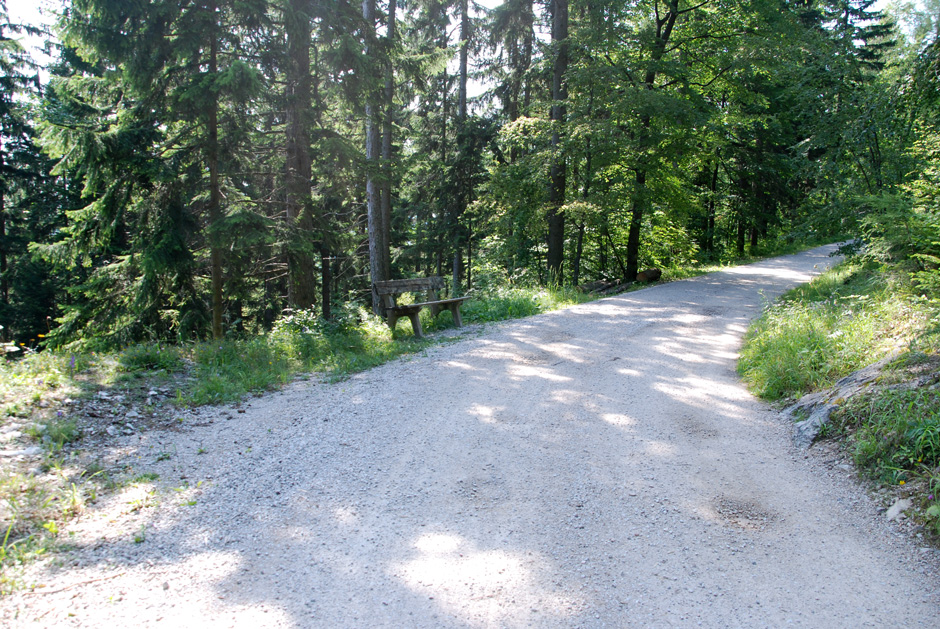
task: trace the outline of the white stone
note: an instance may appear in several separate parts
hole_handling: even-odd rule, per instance
[[[910,499],[899,499],[887,510],[886,517],[889,521],[897,519],[900,514],[911,507],[913,503]]]

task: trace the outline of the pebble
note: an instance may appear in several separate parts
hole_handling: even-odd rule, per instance
[[[13,450],[4,450],[0,451],[0,457],[32,456],[41,455],[44,449],[40,446],[32,446],[23,449]]]

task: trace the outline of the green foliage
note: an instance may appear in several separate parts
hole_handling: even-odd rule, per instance
[[[285,383],[290,376],[290,357],[276,353],[266,338],[261,337],[244,341],[227,340],[198,344],[193,348],[192,357],[194,364],[193,373],[196,383],[187,400],[195,405],[227,403],[239,399],[247,392],[266,390],[276,383]]]
[[[74,442],[80,439],[81,433],[76,421],[72,419],[64,419],[50,421],[39,427],[35,427],[27,431],[29,434],[43,443],[50,452],[58,452],[66,445]]]
[[[263,335],[297,305],[332,319],[331,306],[348,313],[369,291],[362,216],[367,178],[390,207],[391,276],[449,275],[455,292],[473,291],[494,298],[483,320],[533,311],[523,298],[494,292],[495,288],[631,279],[638,266],[678,267],[764,253],[783,243],[850,233],[871,214],[870,231],[904,225],[867,200],[899,197],[920,213],[911,179],[930,183],[937,154],[930,147],[931,107],[911,100],[937,92],[929,79],[936,46],[927,46],[920,65],[902,56],[894,69],[883,66],[893,35],[867,3],[840,1],[818,6],[763,3],[664,5],[608,2],[571,7],[567,97],[558,104],[545,83],[556,51],[537,36],[541,5],[513,1],[473,21],[468,48],[472,63],[493,80],[494,87],[463,115],[459,81],[447,64],[458,48],[451,26],[460,4],[401,5],[393,38],[366,46],[361,34],[383,31],[381,11],[375,24],[364,24],[358,5],[255,0],[187,6],[168,1],[71,0],[58,27],[63,49],[37,107],[22,98],[31,89],[21,54],[5,43],[2,58],[9,82],[1,96],[7,190],[9,294],[0,299],[0,323],[21,342],[44,335],[47,348],[113,352],[140,343],[189,345],[207,339],[221,317],[227,338]],[[357,314],[349,324],[305,326],[312,332],[274,331],[293,361],[309,363],[367,322]],[[552,238],[553,256],[563,249],[561,277],[547,277],[548,182],[552,165],[566,170],[559,209],[565,232]],[[378,178],[364,159],[363,103],[374,103],[391,141]],[[227,374],[202,397],[218,399],[230,379],[263,388],[290,370],[271,355],[269,375]],[[125,352],[126,368],[180,369],[179,359],[147,348]],[[911,252],[923,291],[934,291],[939,251],[916,246]],[[42,156],[30,139],[33,127],[41,132]],[[431,330],[449,325],[444,315],[426,323]],[[549,115],[554,104],[565,107],[564,122]],[[923,77],[918,91],[905,89],[914,76]]]
[[[125,349],[118,354],[118,363],[123,371],[162,370],[169,373],[180,371],[184,365],[181,354],[180,348],[162,343],[148,343],[133,345]]]
[[[883,276],[884,270],[873,265],[865,266],[849,263],[827,272],[809,284],[791,291],[777,303],[768,307],[747,333],[738,366],[739,372],[755,394],[770,400],[796,397],[812,390],[829,386],[848,373],[874,362],[904,339],[908,339],[924,316],[924,305],[903,291],[900,283],[887,283]]]
[[[894,485],[904,481],[908,483],[917,478],[935,478],[940,483],[940,394],[937,389],[924,388],[885,390],[852,399],[838,414],[837,421],[841,429],[853,431],[855,461],[873,478]]]
[[[461,309],[462,315],[467,322],[484,322],[525,317],[540,313],[542,309],[542,305],[533,290],[515,289],[506,287],[493,290],[484,297],[467,302]]]

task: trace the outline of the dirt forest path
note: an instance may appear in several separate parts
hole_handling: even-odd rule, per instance
[[[734,370],[742,333],[763,302],[831,265],[825,248],[634,292],[528,319],[495,325],[409,360],[395,362],[336,384],[303,382],[240,407],[202,410],[195,428],[129,438],[125,454],[138,470],[160,473],[160,486],[181,488],[148,496],[140,486],[87,514],[71,530],[72,551],[32,570],[29,579],[44,586],[0,600],[0,626],[148,627],[938,627],[937,555],[897,532],[846,471],[792,448],[788,426],[744,389]]]

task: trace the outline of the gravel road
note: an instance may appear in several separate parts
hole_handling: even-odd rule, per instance
[[[807,252],[639,291],[539,316],[465,331],[457,341],[334,384],[306,381],[240,406],[202,410],[187,420],[188,429],[129,437],[121,454],[138,471],[160,473],[156,494],[145,482],[98,504],[66,534],[75,550],[33,567],[26,578],[39,586],[0,600],[0,623],[6,626],[151,627],[939,627],[937,554],[889,523],[844,467],[791,447],[789,427],[745,390],[735,374],[736,354],[746,327],[763,302],[829,266],[831,246]]]

